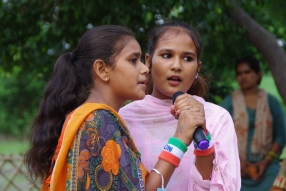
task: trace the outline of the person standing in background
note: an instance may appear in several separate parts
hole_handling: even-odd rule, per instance
[[[240,89],[225,97],[220,105],[228,110],[233,118],[238,139],[239,153],[241,165],[242,191],[266,190],[266,191],[270,190],[274,180],[278,173],[279,169],[279,155],[285,144],[285,138],[286,128],[285,115],[282,106],[276,98],[259,87],[262,77],[262,72],[258,60],[251,56],[248,56],[238,59],[235,66],[236,79],[240,87]]]

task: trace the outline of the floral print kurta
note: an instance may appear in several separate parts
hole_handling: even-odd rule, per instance
[[[113,113],[107,110],[97,110],[88,115],[78,131],[68,153],[67,176],[67,180],[66,184],[67,190],[91,190],[112,190],[116,191],[133,190],[144,190],[144,183],[143,178],[146,174],[143,166],[140,161],[140,155],[134,145],[133,141],[130,137],[128,130],[124,127]]]

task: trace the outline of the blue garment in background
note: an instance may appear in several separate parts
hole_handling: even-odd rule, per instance
[[[268,104],[272,115],[273,127],[273,142],[275,142],[283,148],[286,142],[286,123],[284,110],[278,100],[272,95],[268,94]],[[270,164],[266,170],[264,175],[261,180],[255,181],[248,179],[242,178],[242,182],[241,191],[269,191],[279,171],[280,166],[279,165],[279,160],[276,160]],[[254,129],[256,110],[251,109],[247,107],[247,111],[249,119],[249,127],[247,143],[247,160],[250,161],[251,149],[251,144],[253,137],[254,133]],[[227,96],[222,100],[221,106],[228,110],[233,118],[233,107],[232,98],[231,94]]]

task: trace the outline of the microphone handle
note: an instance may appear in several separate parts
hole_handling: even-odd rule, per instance
[[[204,150],[208,149],[209,145],[209,142],[206,135],[205,134],[201,126],[198,126],[195,131],[193,135],[193,140],[197,145],[199,149]]]
[[[209,146],[209,142],[201,126],[198,126],[195,131],[193,135],[193,142],[194,140],[199,149],[204,150],[206,150]],[[175,95],[173,95],[172,99],[173,105],[175,101],[178,96],[184,94],[184,92],[180,91],[177,92],[173,94]]]

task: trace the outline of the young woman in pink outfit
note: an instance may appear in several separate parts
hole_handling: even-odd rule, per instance
[[[204,129],[209,141],[209,147],[205,150],[200,150],[193,142],[182,156],[180,162],[168,184],[165,190],[187,191],[185,190],[198,191],[204,190],[235,191],[239,191],[241,183],[240,174],[240,165],[238,153],[237,139],[232,119],[230,115],[226,110],[219,106],[205,101],[202,97],[205,95],[207,88],[205,81],[199,72],[202,66],[200,59],[201,51],[201,41],[198,33],[190,24],[183,22],[174,21],[162,24],[153,30],[149,38],[148,51],[145,57],[146,64],[150,70],[150,75],[148,81],[147,94],[143,100],[133,102],[120,109],[119,113],[125,121],[130,132],[141,155],[141,159],[146,168],[151,171],[155,165],[158,156],[162,151],[166,150],[166,143],[174,133],[178,127],[178,119],[182,111],[188,110],[192,113],[193,125],[200,126]],[[178,96],[173,105],[172,98],[173,94],[179,91],[186,93]],[[204,117],[204,124],[196,123],[197,117]]]

